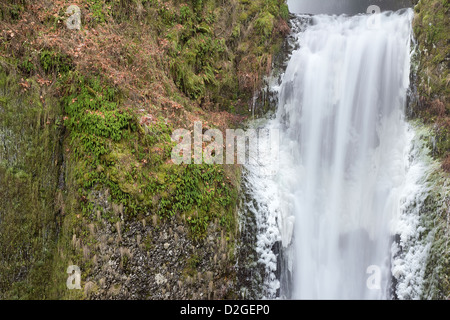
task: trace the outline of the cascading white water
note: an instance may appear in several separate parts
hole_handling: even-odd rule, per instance
[[[299,49],[293,52],[279,88],[278,109],[275,119],[268,121],[266,128],[280,130],[281,136],[278,173],[272,177],[260,177],[248,167],[247,182],[259,204],[260,231],[258,238],[258,248],[262,260],[266,261],[269,283],[268,298],[274,298],[280,282],[274,279],[277,259],[270,249],[275,241],[282,241],[284,268],[281,273],[281,296],[296,299],[390,299],[391,259],[391,247],[396,230],[395,223],[401,215],[406,191],[412,192],[406,181],[418,179],[409,176],[409,155],[412,137],[404,116],[410,72],[410,50],[412,9],[380,14],[375,21],[373,16],[314,16],[310,25],[298,35]]]
[[[286,127],[286,140],[297,145],[289,151],[295,153],[295,162],[298,166],[292,192],[294,193],[293,212],[295,219],[293,246],[294,250],[292,296],[296,298],[381,298],[387,291],[387,274],[382,275],[384,290],[370,290],[366,285],[368,266],[375,266],[389,272],[390,222],[397,209],[398,199],[396,191],[404,180],[403,152],[407,143],[404,133],[405,124],[402,116],[409,84],[410,28],[411,12],[403,14],[381,15],[375,25],[367,16],[345,17],[315,16],[314,23],[300,37],[301,48],[293,54],[284,78],[280,96],[279,119]]]

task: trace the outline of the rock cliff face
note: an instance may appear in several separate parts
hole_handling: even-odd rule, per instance
[[[175,165],[171,163],[172,133],[177,128],[192,129],[194,121],[202,121],[203,129],[236,127],[247,115],[252,96],[271,67],[272,57],[278,50],[288,30],[288,7],[282,0],[228,1],[199,0],[193,1],[157,0],[9,1],[1,0],[0,5],[0,267],[0,299],[213,299],[236,298],[235,244],[238,238],[237,213],[240,168],[236,165]],[[68,268],[80,271],[80,290],[77,285],[78,274],[67,274]],[[75,5],[78,9],[68,11],[69,5]]]
[[[436,141],[433,151],[434,156],[443,160],[443,168],[449,172],[448,162],[450,159],[449,128],[450,103],[449,99],[450,91],[449,87],[450,79],[449,71],[450,55],[449,36],[450,23],[448,18],[450,7],[449,1],[419,1],[415,7],[414,32],[417,43],[417,47],[414,70],[415,74],[414,84],[416,90],[417,100],[412,103],[412,116],[420,118],[426,123],[434,125]]]
[[[449,20],[450,4],[447,0],[440,1],[436,0],[426,1],[416,1],[415,12],[415,18],[413,23],[416,46],[412,69],[413,75],[411,101],[408,115],[423,128],[423,140],[429,150],[430,157],[434,159],[436,168],[433,174],[429,176],[430,193],[425,202],[425,206],[421,209],[423,224],[427,230],[424,236],[429,236],[432,240],[432,244],[425,273],[425,282],[423,292],[423,298],[430,299],[448,299],[450,295],[450,266],[449,262],[450,252],[448,248],[449,234],[449,226],[448,222],[450,218],[449,205],[450,195],[449,191],[450,153],[450,103],[449,99],[450,93],[449,85],[450,81],[449,69],[450,59],[450,24]]]

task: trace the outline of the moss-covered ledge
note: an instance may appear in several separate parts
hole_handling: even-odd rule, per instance
[[[411,102],[408,109],[409,117],[423,128],[422,140],[427,144],[429,155],[435,162],[426,182],[430,187],[429,196],[425,201],[421,210],[421,218],[427,234],[431,237],[432,241],[425,273],[423,293],[421,299],[448,299],[450,295],[450,254],[448,248],[449,227],[448,223],[450,212],[449,208],[450,154],[450,76],[449,72],[450,54],[450,2],[446,0],[421,0],[416,2],[413,26],[416,48],[412,63],[412,87]]]
[[[450,9],[450,2],[446,0],[433,0],[425,1],[421,0],[415,7],[415,17],[413,23],[414,35],[417,42],[417,52],[414,60],[415,74],[414,84],[416,92],[416,98],[412,104],[412,117],[421,119],[427,124],[434,127],[435,135],[435,142],[432,149],[434,157],[442,160],[444,170],[450,173],[450,85],[449,65],[450,61],[450,23],[449,19]]]

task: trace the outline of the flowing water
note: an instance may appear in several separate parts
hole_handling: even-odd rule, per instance
[[[411,22],[414,12],[409,9],[394,13],[389,12],[378,15],[336,16],[321,15],[310,17],[310,25],[296,35],[299,47],[293,51],[280,85],[272,89],[278,91],[278,107],[275,116],[264,125],[266,129],[280,131],[280,141],[278,171],[270,176],[262,176],[256,172],[254,167],[248,166],[244,181],[253,198],[250,210],[255,214],[258,232],[256,243],[259,260],[264,264],[266,275],[264,295],[268,298],[311,299],[392,299],[393,242],[408,200],[421,192],[417,182],[423,174],[423,169],[411,156],[414,133],[405,120],[404,114],[409,86],[411,47]]]

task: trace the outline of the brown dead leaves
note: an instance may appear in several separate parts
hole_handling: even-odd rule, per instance
[[[448,154],[444,159],[442,165],[442,169],[447,172],[450,173],[450,154]]]
[[[52,82],[52,81],[49,80],[44,78],[39,75],[36,75],[38,84],[42,87],[43,86],[50,86]]]
[[[63,22],[68,17],[64,14],[69,5],[74,4],[79,6],[82,12],[82,16],[86,18],[90,8],[85,7],[86,1],[78,0],[70,1],[57,0],[45,2],[35,2],[28,4],[19,21],[12,23],[0,22],[4,42],[0,44],[11,56],[27,58],[34,54],[34,62],[38,61],[39,54],[44,47],[71,57],[77,71],[83,75],[95,76],[97,74],[109,79],[112,84],[130,94],[130,98],[123,104],[137,112],[142,109],[140,120],[141,124],[152,125],[162,116],[176,127],[187,127],[196,120],[202,119],[206,126],[226,129],[232,123],[242,121],[243,117],[237,117],[225,112],[214,112],[212,107],[206,112],[201,109],[198,102],[190,100],[177,88],[170,75],[169,60],[166,54],[170,42],[156,33],[151,24],[141,23],[137,27],[132,21],[118,24],[113,21],[93,26],[88,23],[84,23],[81,30],[69,30]],[[253,88],[258,80],[250,68],[241,75],[242,85]],[[51,86],[52,81],[45,78],[39,71],[35,73],[37,82],[41,86]],[[31,84],[22,79],[19,85],[24,90],[29,90]],[[263,68],[270,64],[269,61],[251,61],[264,64]],[[181,24],[174,27],[181,30]],[[189,111],[184,107],[189,105]],[[132,94],[138,99],[131,98]]]
[[[29,91],[27,90],[31,88],[31,84],[27,81],[22,78],[19,82],[19,86],[21,87],[24,92]]]

